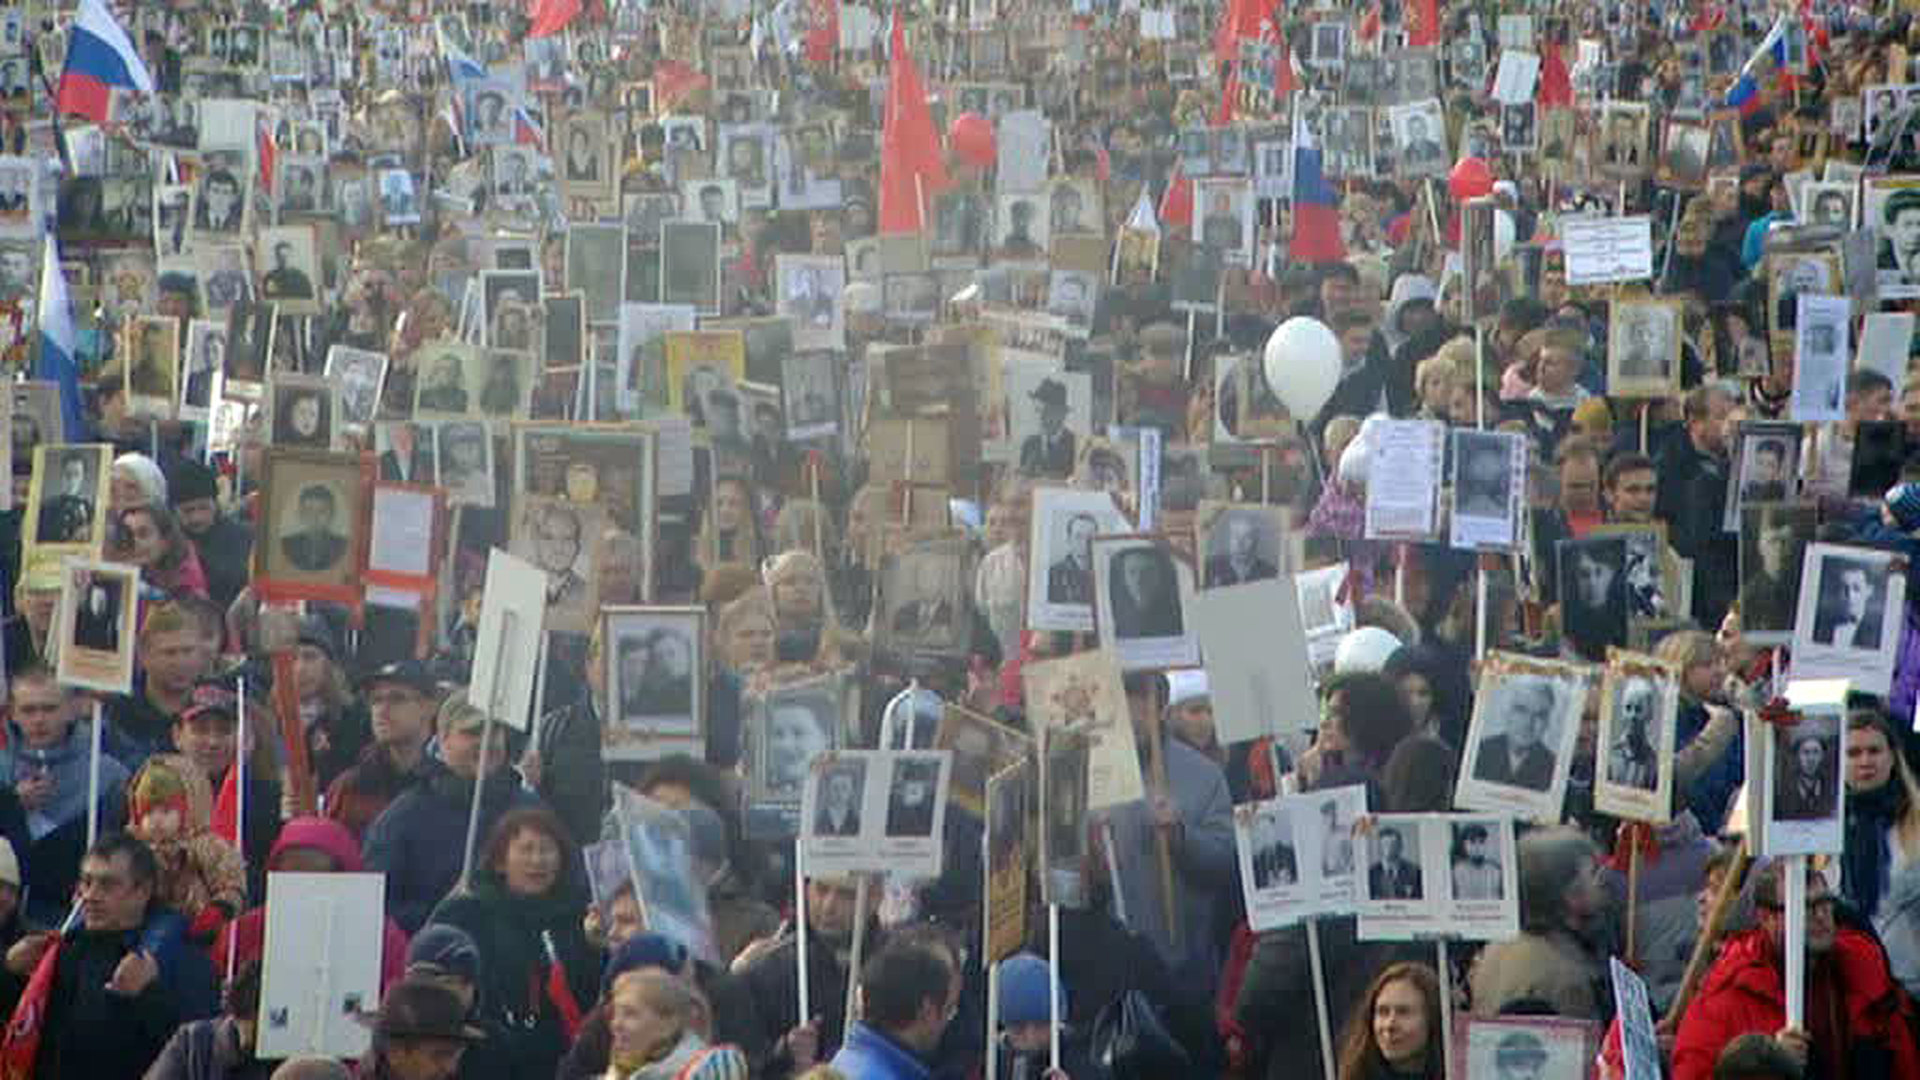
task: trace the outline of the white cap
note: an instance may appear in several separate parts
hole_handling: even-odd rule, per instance
[[[1168,686],[1168,708],[1173,708],[1211,697],[1207,673],[1201,669],[1166,671]]]
[[[1337,647],[1334,660],[1334,673],[1377,673],[1382,670],[1388,659],[1401,648],[1402,642],[1391,633],[1379,627],[1368,626],[1359,628],[1345,635]]]

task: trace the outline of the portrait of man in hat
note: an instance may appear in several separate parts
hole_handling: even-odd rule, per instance
[[[1064,426],[1069,411],[1067,387],[1061,380],[1046,378],[1029,395],[1038,413],[1039,431],[1029,436],[1022,442],[1020,454],[1020,470],[1031,475],[1066,476],[1072,471],[1076,457],[1075,434]]]

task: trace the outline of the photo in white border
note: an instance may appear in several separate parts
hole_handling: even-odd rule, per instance
[[[1118,658],[1123,671],[1195,666],[1200,662],[1198,636],[1189,611],[1194,593],[1194,576],[1190,565],[1164,537],[1132,535],[1096,538],[1092,546],[1096,582],[1096,627],[1102,648],[1110,650]]]
[[[1794,380],[1789,406],[1789,417],[1797,423],[1841,421],[1845,416],[1845,390],[1850,364],[1850,297],[1803,293],[1796,295],[1797,313],[1794,335]]]
[[[1850,678],[1856,691],[1883,696],[1889,692],[1904,610],[1905,575],[1894,570],[1892,552],[1816,542],[1804,550],[1798,609],[1793,632],[1791,674],[1794,679]]]
[[[108,693],[127,694],[131,692],[137,631],[136,615],[140,573],[136,566],[74,558],[64,559],[58,615],[56,679],[62,685]]]
[[[1611,649],[1604,674],[1595,741],[1597,756],[1594,804],[1599,811],[1625,819],[1661,823],[1671,820],[1674,749],[1679,692],[1677,667],[1646,655]]]
[[[1454,803],[1464,809],[1512,813],[1530,820],[1549,823],[1559,821],[1566,783],[1584,706],[1588,677],[1578,665],[1493,652],[1482,666]]]
[[[1517,541],[1521,508],[1526,490],[1527,464],[1527,439],[1518,433],[1477,431],[1455,427],[1452,432],[1452,462],[1453,480],[1451,492],[1450,544],[1459,549],[1511,549]]]
[[[1092,544],[1095,535],[1124,533],[1130,528],[1108,494],[1060,488],[1041,488],[1034,490],[1028,565],[1027,626],[1036,630],[1091,632],[1095,629],[1093,608],[1095,585]]]
[[[867,873],[892,874],[931,879],[940,873],[950,754],[945,751],[846,750],[822,754],[812,760],[800,807],[801,843],[809,875]]]

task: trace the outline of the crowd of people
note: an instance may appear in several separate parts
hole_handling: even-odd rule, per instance
[[[974,4],[884,11],[838,2],[136,5],[0,10],[0,341],[12,486],[0,515],[0,1004],[3,1077],[808,1079],[1543,1076],[1920,1079],[1920,744],[1912,734],[1920,664],[1907,576],[1920,548],[1920,387],[1909,364],[1920,279],[1920,171],[1907,4],[1721,2]],[[381,914],[332,952],[378,961],[378,993],[346,999],[363,1050],[284,1055],[267,1047],[340,1043],[312,1001],[267,1000],[312,948],[268,903],[285,874],[378,875]],[[939,876],[807,874],[798,844],[878,831],[935,836]],[[1364,916],[1440,897],[1506,910],[1519,929],[1484,940],[1395,940]],[[863,803],[863,774],[831,756],[884,745],[949,751],[951,772],[901,762],[893,802]],[[1250,897],[1349,879],[1339,913],[1255,930]],[[1789,682],[1846,677],[1852,692],[1824,722],[1784,707]],[[1313,856],[1256,808],[1315,792]],[[1417,815],[1454,814],[1445,875],[1429,874]],[[1036,671],[1079,656],[1090,679],[1036,699]],[[1266,598],[1256,625],[1219,623],[1232,590]],[[1812,857],[1773,858],[1774,830],[1810,838]],[[515,566],[537,573],[533,612],[513,607]]]

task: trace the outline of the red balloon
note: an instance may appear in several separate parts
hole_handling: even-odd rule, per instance
[[[963,112],[956,116],[951,123],[948,138],[950,148],[962,160],[978,168],[984,169],[994,165],[997,156],[996,137],[991,121],[986,117],[974,112]]]
[[[1485,159],[1469,156],[1460,159],[1453,168],[1448,179],[1449,193],[1454,200],[1461,202],[1486,196],[1492,193],[1494,182],[1493,174]]]

